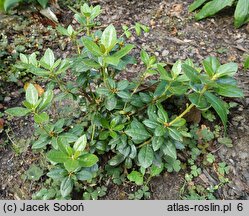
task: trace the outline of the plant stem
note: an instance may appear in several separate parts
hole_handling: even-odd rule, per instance
[[[137,147],[140,148],[150,143],[152,139],[151,137],[150,139],[146,141]]]

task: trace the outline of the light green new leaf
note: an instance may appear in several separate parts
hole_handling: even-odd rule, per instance
[[[247,0],[239,0],[237,4],[234,16],[235,19],[234,24],[236,28],[238,28],[248,21],[249,15],[249,1]]]
[[[224,102],[222,101],[217,97],[213,94],[209,92],[205,92],[204,94],[206,98],[211,105],[215,110],[221,119],[225,129],[226,131],[227,117],[227,109],[224,105]]]
[[[220,65],[220,64],[217,58],[213,56],[210,56],[206,58],[202,63],[204,67],[205,72],[207,73],[209,77],[211,77],[215,74],[217,70]]]
[[[46,8],[47,5],[49,0],[37,0],[42,7],[45,8]]]
[[[60,190],[62,197],[66,197],[67,196],[72,192],[73,186],[73,180],[69,177],[65,177],[62,181],[60,186]]]
[[[154,154],[153,150],[150,145],[145,145],[147,146],[143,146],[140,150],[138,154],[138,160],[140,164],[143,168],[147,168],[152,165],[154,158]]]
[[[6,113],[13,116],[20,117],[27,115],[30,111],[31,110],[21,107],[13,107],[15,108],[10,108],[5,111]]]
[[[76,151],[80,152],[84,151],[85,148],[87,143],[87,139],[85,134],[83,135],[79,138],[78,139],[74,144],[73,149]]]
[[[101,38],[101,44],[104,45],[105,48],[108,54],[112,49],[113,49],[117,42],[117,38],[116,31],[115,27],[113,25],[109,25],[104,31]]]
[[[69,159],[69,156],[62,152],[54,150],[52,150],[48,152],[47,156],[48,160],[49,160],[56,163],[63,163]]]
[[[135,184],[139,185],[143,185],[143,176],[140,172],[136,171],[132,171],[131,173],[127,175],[127,177],[131,182],[135,182]]]
[[[49,120],[49,117],[47,113],[44,112],[40,114],[35,114],[34,117],[34,121],[38,124],[46,122]]]
[[[78,168],[80,167],[79,162],[80,161],[69,159],[66,161],[65,161],[64,165],[65,169],[69,172],[73,172],[74,171]]]
[[[231,76],[231,77],[235,75],[235,74],[238,70],[238,65],[235,63],[231,62],[220,66],[217,71],[216,76],[220,77],[227,76]]]
[[[198,20],[211,16],[215,14],[223,9],[228,6],[232,6],[234,0],[213,0],[209,2],[208,2],[195,17],[196,19],[197,20]]]
[[[42,59],[43,59],[44,62],[51,67],[52,67],[55,61],[55,59],[54,54],[52,50],[48,48],[45,52],[45,53]]]
[[[78,159],[81,166],[84,167],[91,167],[96,164],[99,160],[97,156],[93,154],[86,154],[82,156]]]
[[[33,84],[30,83],[26,91],[26,101],[32,105],[35,106],[38,101],[38,92],[36,88],[35,88]]]

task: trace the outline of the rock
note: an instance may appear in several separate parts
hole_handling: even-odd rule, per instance
[[[4,102],[9,102],[11,99],[11,97],[8,97],[8,96],[4,98]]]
[[[163,50],[162,55],[164,57],[168,55],[169,53],[169,51],[167,50]]]

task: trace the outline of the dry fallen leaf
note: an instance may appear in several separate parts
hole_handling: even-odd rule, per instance
[[[33,84],[37,91],[38,91],[38,95],[41,96],[43,95],[44,91],[44,90],[41,86],[37,84]],[[24,88],[26,91],[30,83],[26,83],[25,83]]]
[[[0,118],[0,133],[3,128],[4,126],[4,119]]]

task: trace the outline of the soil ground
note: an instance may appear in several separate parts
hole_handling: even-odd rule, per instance
[[[233,61],[239,64],[239,71],[236,78],[245,95],[245,98],[233,100],[240,105],[230,110],[229,118],[229,135],[233,141],[233,148],[228,148],[223,146],[214,152],[216,156],[229,165],[232,171],[229,175],[231,182],[217,192],[218,199],[249,199],[249,147],[248,143],[249,137],[249,71],[243,70],[243,55],[249,52],[249,25],[243,27],[239,29],[235,29],[233,25],[233,10],[226,10],[222,13],[214,17],[198,22],[194,21],[193,14],[188,14],[187,7],[193,1],[189,0],[156,0],[152,1],[148,0],[102,0],[89,1],[93,4],[101,4],[103,11],[100,21],[106,25],[112,22],[119,30],[123,24],[129,25],[138,22],[142,23],[151,27],[151,31],[140,38],[132,37],[130,40],[137,45],[139,49],[135,50],[135,55],[141,47],[142,48],[156,55],[159,60],[164,62],[173,63],[177,60],[190,58],[198,62],[210,55],[217,56],[222,63]],[[13,146],[10,145],[0,148],[0,199],[28,199],[39,186],[34,184],[30,186],[30,182],[22,180],[21,176],[28,168],[30,164],[37,160],[37,156],[29,150],[18,155],[13,152]],[[33,15],[31,21],[29,16],[14,16],[10,19],[13,23],[10,28],[9,17],[4,17],[0,21],[5,33],[9,36],[9,40],[14,40],[15,37],[29,37],[33,29],[38,29],[43,35],[42,46],[37,48],[41,51],[47,47],[51,47],[58,50],[62,43],[60,38],[56,41],[51,40],[47,31],[47,24],[41,21],[38,15]],[[179,199],[181,195],[180,192],[184,182],[184,171],[177,174],[166,173],[163,175],[152,180],[150,184],[150,188],[152,192],[151,199]],[[31,132],[30,126],[23,120],[18,120],[18,122],[11,123],[15,132],[15,136],[11,136],[14,141],[19,140],[25,140]],[[130,189],[111,185],[108,189],[108,193],[105,199],[122,199],[122,192]],[[4,107],[14,106],[20,100],[20,92],[16,91],[11,94],[6,92],[4,100],[2,103]],[[139,70],[140,65],[127,69],[124,76],[129,77],[134,77]],[[13,28],[13,24],[28,22],[29,28],[25,30],[21,29]],[[70,18],[72,14],[68,12],[65,17],[69,18],[61,21],[65,23]],[[2,134],[2,144],[8,138]],[[40,35],[35,35],[34,41],[38,41]],[[70,47],[65,47],[66,55]],[[21,143],[24,147],[29,149],[25,143]],[[30,51],[35,49],[31,46]],[[210,177],[207,172],[205,176]]]

